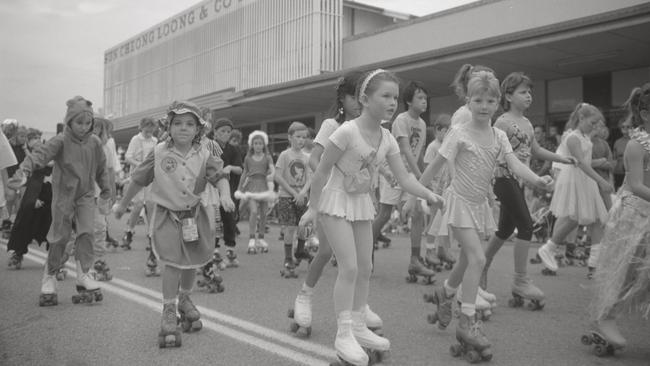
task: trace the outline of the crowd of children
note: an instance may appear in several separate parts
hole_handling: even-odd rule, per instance
[[[548,209],[555,219],[550,238],[536,252],[548,275],[558,272],[558,247],[570,241],[571,232],[586,232],[591,242],[587,263],[596,288],[589,311],[593,325],[582,342],[595,345],[600,356],[624,347],[626,342],[616,325],[616,318],[627,308],[650,314],[649,280],[650,210],[650,82],[633,90],[626,104],[627,116],[621,125],[624,135],[610,150],[605,118],[596,106],[580,102],[572,112],[561,137],[533,124],[525,115],[533,100],[533,81],[522,72],[512,72],[500,84],[493,69],[478,65],[462,65],[452,84],[464,104],[452,116],[440,115],[433,124],[436,138],[427,146],[427,125],[421,117],[428,109],[428,92],[422,83],[410,82],[400,91],[397,75],[383,69],[349,73],[338,79],[331,116],[322,122],[316,136],[303,122],[292,122],[287,130],[288,147],[274,160],[269,149],[269,135],[257,129],[248,135],[245,156],[237,146],[243,137],[229,118],[213,118],[209,110],[185,101],[172,102],[162,123],[151,117],[142,118],[137,135],[128,143],[122,166],[112,135],[112,121],[94,115],[91,102],[77,96],[68,101],[62,132],[45,143],[37,131],[20,128],[15,120],[6,120],[0,135],[0,212],[10,252],[9,266],[18,270],[32,240],[48,249],[39,305],[57,305],[57,274],[67,261],[73,232],[73,250],[77,268],[75,302],[102,301],[100,281],[112,280],[104,254],[107,248],[131,249],[138,220],[146,222],[147,252],[145,275],[162,275],[163,309],[159,337],[160,347],[181,346],[181,331],[201,330],[200,314],[190,298],[198,272],[215,280],[215,268],[238,267],[236,252],[239,215],[249,217],[248,254],[267,253],[271,244],[265,238],[268,214],[274,206],[283,229],[283,278],[294,278],[300,261],[308,261],[308,272],[290,312],[297,334],[310,335],[313,291],[328,261],[335,256],[338,274],[333,292],[337,329],[333,347],[344,364],[361,365],[388,355],[392,343],[378,332],[384,322],[368,305],[369,286],[378,242],[391,243],[382,231],[396,209],[409,220],[411,249],[407,280],[414,283],[419,275],[429,282],[444,263],[452,272],[426,299],[438,307],[430,320],[444,330],[452,321],[454,302],[459,302],[456,340],[451,353],[475,361],[492,359],[491,342],[482,326],[497,298],[487,289],[490,264],[506,240],[514,239],[511,307],[521,307],[527,299],[535,310],[543,310],[547,297],[530,279],[527,266],[536,224],[532,216],[545,196],[551,196]],[[110,206],[118,220],[130,209],[121,245],[109,236]],[[304,245],[312,234],[319,245],[314,257]],[[405,110],[394,118],[400,98]],[[222,243],[226,246],[225,259],[218,253]],[[425,254],[421,249],[423,236],[427,238]],[[451,255],[452,248],[459,248],[457,259]],[[381,124],[393,120],[390,130]],[[118,197],[118,184],[125,187]]]

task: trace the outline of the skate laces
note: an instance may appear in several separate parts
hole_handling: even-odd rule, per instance
[[[482,327],[483,323],[481,320],[475,320],[475,322],[471,324],[469,329],[469,333],[472,337],[476,337],[476,338],[480,337],[484,337],[484,335],[482,331]]]

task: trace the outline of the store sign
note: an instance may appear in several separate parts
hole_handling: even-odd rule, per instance
[[[258,0],[210,0],[202,3],[187,11],[173,17],[161,23],[117,46],[112,48],[105,52],[105,64],[108,64],[133,53],[147,48],[154,44],[176,35],[183,33],[189,29],[205,23],[216,18],[227,15],[245,5],[256,2]]]

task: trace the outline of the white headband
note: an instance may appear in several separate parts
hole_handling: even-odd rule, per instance
[[[367,75],[362,84],[359,92],[359,96],[364,95],[370,81],[377,75],[383,72],[387,71],[383,69],[377,69]]]

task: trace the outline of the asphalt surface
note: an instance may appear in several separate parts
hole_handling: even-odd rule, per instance
[[[279,231],[274,225],[266,238],[272,246],[268,254],[246,255],[247,223],[239,223],[242,234],[238,240],[239,267],[222,271],[226,291],[217,295],[196,291],[192,297],[202,314],[204,329],[199,332],[182,335],[183,346],[179,348],[159,349],[157,343],[161,308],[161,279],[144,277],[144,264],[146,256],[143,226],[138,225],[133,250],[108,253],[104,256],[115,278],[103,286],[104,299],[101,303],[73,305],[70,299],[74,292],[73,266],[69,266],[70,277],[58,283],[59,306],[38,307],[44,250],[32,245],[20,271],[7,269],[6,241],[0,241],[0,334],[0,365],[326,365],[335,360],[333,345],[336,329],[332,292],[337,270],[329,265],[317,287],[313,303],[313,330],[310,339],[299,339],[288,332],[289,322],[286,313],[302,283],[307,269],[305,263],[298,269],[299,279],[284,279],[280,275],[283,259],[283,247],[277,239]],[[512,247],[507,243],[495,260],[490,274],[489,289],[498,296],[499,305],[483,328],[493,344],[493,365],[650,365],[650,324],[636,314],[626,315],[619,323],[629,345],[622,353],[606,358],[597,358],[591,348],[580,344],[580,337],[589,325],[585,310],[591,297],[585,267],[566,267],[555,277],[541,276],[540,265],[530,265],[529,271],[533,280],[547,294],[547,306],[541,311],[507,308],[512,268]],[[408,236],[396,235],[390,248],[376,252],[376,268],[371,281],[370,305],[384,320],[384,332],[391,341],[391,365],[466,365],[466,360],[452,358],[448,349],[455,341],[455,322],[445,331],[426,323],[426,317],[435,307],[422,301],[422,294],[431,292],[432,286],[406,283],[405,279],[410,250]],[[121,238],[123,226],[115,222],[110,229],[113,237]],[[448,272],[444,271],[436,276],[440,284]]]

